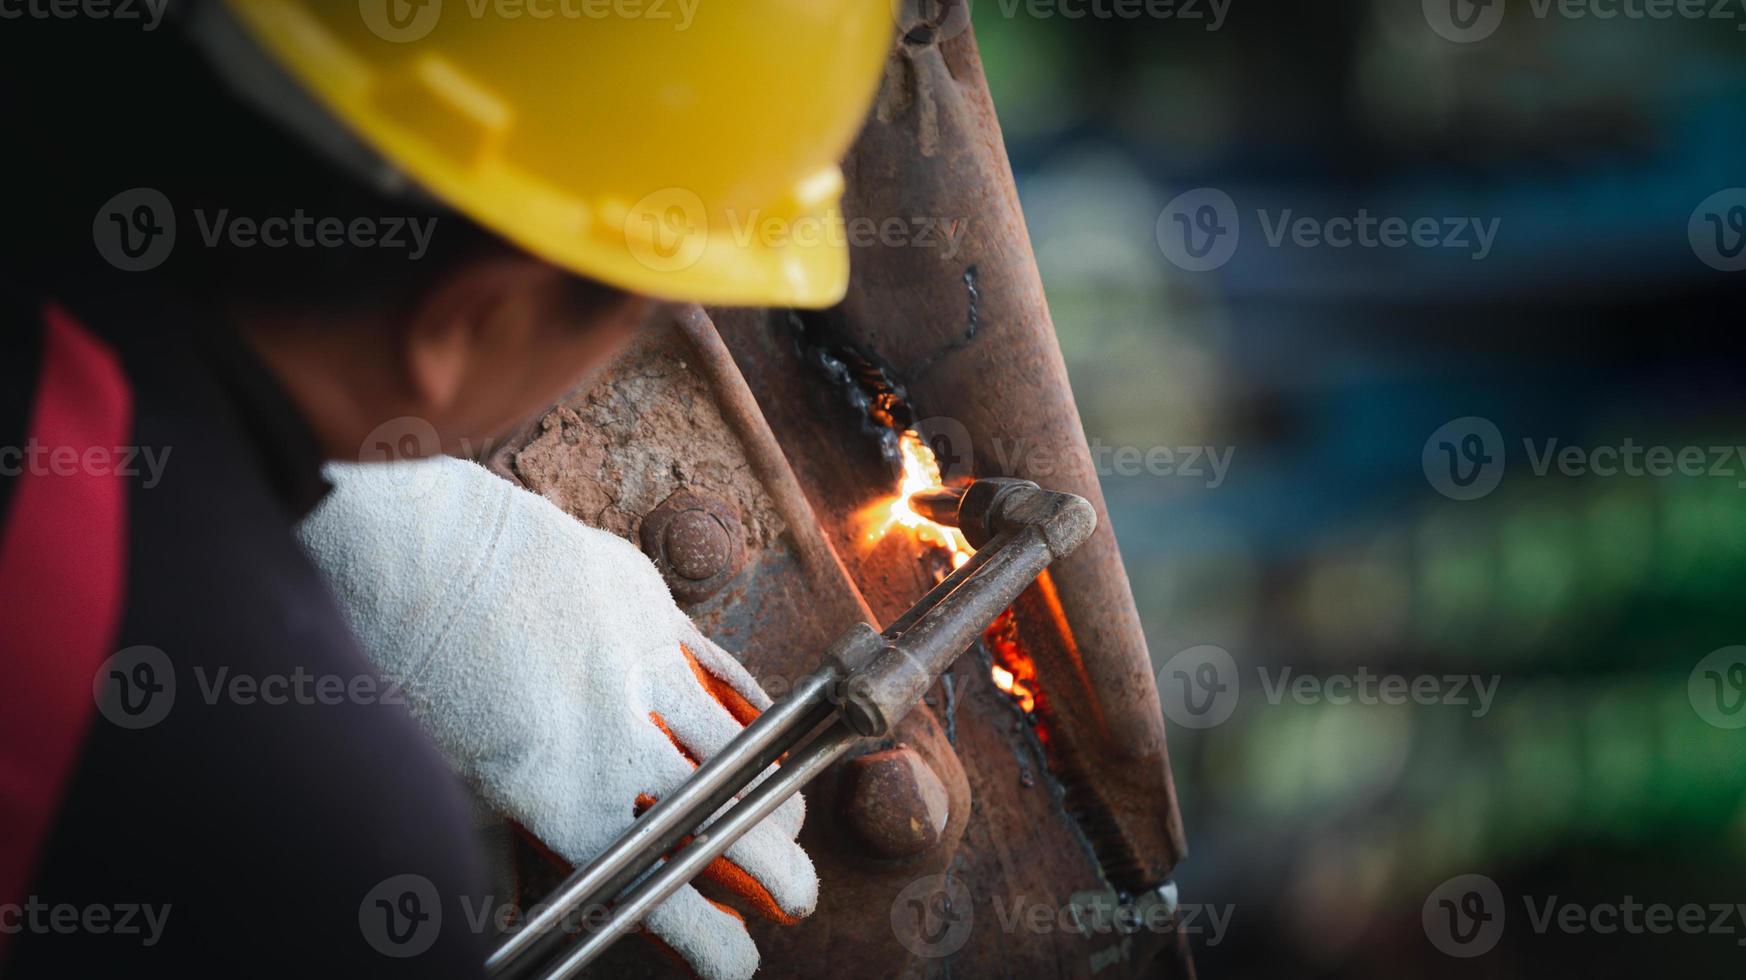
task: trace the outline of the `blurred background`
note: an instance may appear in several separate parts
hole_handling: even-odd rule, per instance
[[[1192,853],[1177,874],[1184,902],[1236,906],[1225,935],[1194,937],[1202,977],[1737,975],[1746,958],[1746,917],[1734,916],[1731,934],[1536,933],[1525,903],[1746,903],[1746,734],[1744,650],[1705,657],[1746,640],[1746,461],[1711,475],[1711,448],[1746,443],[1742,308],[1746,190],[1746,156],[1746,9],[1706,7],[1703,19],[1573,17],[1526,0],[1308,3],[1178,1],[1173,16],[1062,16],[1091,5],[976,1],[973,21],[1089,439],[1108,448],[1102,479],[1157,665],[1206,644],[1229,651],[1242,686],[1229,720],[1199,729],[1170,718],[1169,740]],[[1421,676],[1473,675],[1496,688],[1492,704],[1341,704],[1268,695],[1285,667],[1292,677]],[[1355,216],[1470,220],[1495,230],[1493,242],[1388,248],[1273,241],[1282,218]],[[1446,880],[1473,873],[1496,881],[1508,912],[1499,945],[1479,960],[1445,956],[1431,940],[1426,901]],[[1704,475],[1569,475],[1535,465],[1547,447],[1621,447],[1704,447]],[[1239,236],[1223,264],[1197,272],[1170,243],[1178,194],[1219,189],[1235,204]],[[1221,480],[1203,460],[1198,476],[1135,463],[1118,448],[1202,447],[1229,458]],[[1495,425],[1485,486],[1454,487],[1445,468],[1476,465],[1461,418]]]

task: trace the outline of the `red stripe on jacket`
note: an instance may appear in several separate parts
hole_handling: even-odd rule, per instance
[[[133,427],[131,389],[114,352],[58,308],[45,308],[42,363],[27,433],[36,446],[46,447],[39,466],[26,457],[0,535],[0,607],[5,609],[0,637],[0,904],[23,900],[37,853],[44,844],[94,709],[93,677],[111,652],[122,609],[125,568],[127,486],[109,465],[63,475],[52,454],[62,447],[74,448],[82,461],[88,448],[102,447],[105,457],[128,441]],[[5,952],[6,933],[0,930],[0,954]]]

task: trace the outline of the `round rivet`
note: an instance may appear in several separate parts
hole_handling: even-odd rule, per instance
[[[731,544],[726,530],[718,519],[703,510],[689,510],[674,516],[667,527],[663,542],[666,559],[675,573],[691,581],[703,581],[715,576],[726,566],[731,556]]]
[[[644,517],[640,533],[643,550],[654,560],[677,601],[691,604],[709,598],[733,579],[745,562],[744,533],[735,507],[723,500],[681,489]]]

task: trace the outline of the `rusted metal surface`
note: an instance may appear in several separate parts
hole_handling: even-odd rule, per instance
[[[936,44],[900,42],[874,114],[847,161],[849,214],[931,216],[964,223],[958,251],[922,247],[859,249],[854,258],[855,280],[835,322],[846,341],[893,366],[919,416],[949,416],[970,442],[953,450],[973,457],[976,476],[1019,476],[1085,497],[1097,507],[1100,527],[1091,541],[1049,573],[1070,633],[1047,651],[1042,680],[1062,710],[1055,726],[1093,776],[1084,781],[1107,808],[1113,848],[1126,849],[1135,888],[1162,880],[1184,851],[1165,749],[1163,722],[1143,634],[1062,360],[971,30]],[[1050,609],[1020,609],[1026,637],[1056,634]],[[937,23],[954,24],[950,8],[936,7]]]
[[[1015,629],[1037,669],[1042,691],[1035,717],[1048,746],[988,682],[988,661],[959,663],[947,713],[978,809],[952,867],[974,889],[977,915],[990,915],[1003,900],[1066,902],[1071,891],[1106,886],[1133,893],[1164,881],[1185,850],[1165,746],[1163,724],[1146,646],[1053,330],[974,42],[958,11],[934,7],[933,31],[911,19],[890,60],[874,113],[847,161],[849,219],[927,218],[962,229],[956,251],[912,245],[855,247],[850,292],[841,308],[800,319],[783,311],[711,311],[850,574],[876,612],[890,617],[927,589],[933,576],[925,561],[905,561],[912,543],[893,538],[869,543],[854,516],[890,484],[887,452],[844,445],[869,391],[896,390],[958,476],[1017,476],[1086,497],[1097,509],[1100,527],[1091,540],[1026,594],[1014,609]],[[976,974],[1051,975],[1141,975],[1160,956],[1174,977],[1192,971],[1170,935],[1113,951],[1085,938],[976,932],[958,953],[916,965],[916,975]],[[877,379],[844,395],[844,377]]]
[[[1099,532],[1031,594],[1020,607],[1021,630],[1047,693],[1056,767],[1104,867],[1118,886],[1137,889],[1163,880],[1184,853],[1156,689],[1138,619],[1046,306],[971,31],[929,30],[914,20],[891,58],[872,118],[847,160],[849,218],[926,217],[962,228],[956,251],[917,245],[856,248],[848,300],[810,330],[881,365],[906,389],[912,410],[975,475],[1015,475],[1089,498],[1098,511]],[[760,399],[820,512],[846,512],[865,500],[872,466],[807,466],[832,436],[828,426],[791,409],[793,391],[778,391],[771,381],[808,367],[777,323],[720,316],[746,376],[760,377]],[[849,567],[878,611],[888,594],[882,558]],[[847,558],[852,529],[835,528],[833,539]],[[959,24],[950,13],[937,9],[933,24]],[[833,411],[829,405],[813,404],[805,415]]]

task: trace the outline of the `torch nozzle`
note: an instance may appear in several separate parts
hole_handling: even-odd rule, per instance
[[[919,515],[937,524],[955,528],[959,526],[959,505],[965,494],[965,489],[939,488],[919,492],[908,498],[909,507]]]

